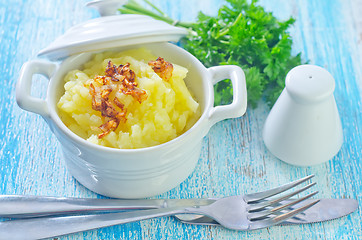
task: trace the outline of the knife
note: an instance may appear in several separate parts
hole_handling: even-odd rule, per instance
[[[358,204],[357,200],[353,199],[320,199],[320,201],[316,204],[302,213],[279,224],[281,225],[296,224],[304,224],[320,222],[327,221],[342,217],[347,215],[353,212],[358,208]],[[219,225],[216,221],[206,216],[200,215],[186,214],[181,215],[175,215],[174,217],[182,222],[182,223],[198,225]],[[288,210],[297,208],[307,204],[315,200],[316,199],[309,199],[295,205]],[[292,199],[281,202],[281,204],[285,204],[291,201]]]

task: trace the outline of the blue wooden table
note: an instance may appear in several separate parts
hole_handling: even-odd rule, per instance
[[[303,59],[328,69],[336,79],[335,97],[342,121],[344,137],[344,143],[341,150],[332,160],[317,166],[302,168],[289,165],[273,157],[264,146],[261,135],[263,124],[270,110],[262,101],[257,109],[249,109],[243,117],[236,119],[223,121],[215,125],[204,139],[202,151],[197,167],[191,176],[179,186],[156,198],[217,197],[253,192],[267,189],[310,174],[315,174],[316,185],[313,189],[319,191],[318,198],[355,198],[362,204],[362,20],[362,0],[264,0],[259,3],[281,20],[293,15],[297,20],[291,31],[294,42],[294,52],[302,52]],[[15,85],[21,67],[24,62],[36,58],[36,54],[73,25],[98,16],[95,10],[85,8],[86,0],[55,0],[51,1],[33,0],[20,0],[12,1],[0,0],[0,74],[1,78],[0,97],[0,194],[22,194],[75,197],[101,197],[81,186],[68,172],[60,154],[59,143],[40,116],[20,110],[15,101]],[[58,239],[362,239],[362,214],[360,209],[349,216],[328,222],[294,226],[277,226],[267,229],[249,232],[230,231],[219,227],[185,225],[170,217],[133,223],[64,236]],[[198,11],[202,9],[206,14],[215,14],[223,0],[194,0],[172,1],[152,1],[172,17],[181,20],[194,20]],[[38,76],[32,90],[34,96],[45,97],[47,82],[45,78]]]

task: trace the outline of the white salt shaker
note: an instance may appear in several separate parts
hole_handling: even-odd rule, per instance
[[[319,164],[329,160],[339,152],[343,141],[343,136],[340,118],[333,94],[335,87],[335,81],[331,74],[326,70],[320,67],[313,65],[302,65],[294,68],[287,74],[286,81],[286,86],[282,93],[273,107],[266,120],[263,131],[263,139],[266,146],[273,155],[289,164],[301,166],[307,166]]]

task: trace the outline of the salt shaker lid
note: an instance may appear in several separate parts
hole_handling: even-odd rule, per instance
[[[314,65],[301,65],[294,68],[287,74],[286,79],[286,88],[288,92],[297,102],[302,103],[312,103],[319,102],[323,100],[332,95],[335,88],[335,82],[333,76],[325,69],[321,67]]]

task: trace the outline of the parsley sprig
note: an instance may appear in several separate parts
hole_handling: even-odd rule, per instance
[[[219,9],[217,16],[209,16],[200,12],[195,23],[176,22],[147,0],[143,0],[155,11],[148,10],[133,0],[130,0],[127,4],[123,5],[119,12],[123,13],[144,14],[180,27],[184,27],[190,30],[188,35],[181,42],[183,47],[201,61],[207,67],[218,65],[234,64],[240,66],[245,71],[249,105],[256,107],[260,99],[264,99],[270,105],[274,103],[280,94],[284,87],[286,74],[292,68],[301,64],[301,58],[300,53],[296,55],[292,55],[292,39],[287,30],[295,21],[292,17],[285,21],[280,21],[269,12],[257,4],[257,0],[252,0],[249,4],[247,0],[226,0],[226,4]],[[216,105],[229,103],[232,99],[232,87],[229,80],[218,83],[215,87],[215,101]]]

